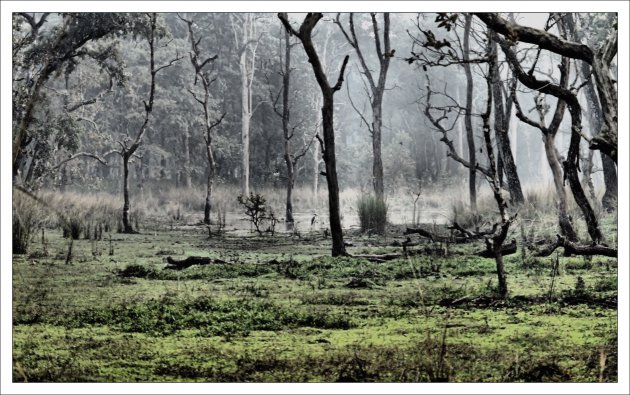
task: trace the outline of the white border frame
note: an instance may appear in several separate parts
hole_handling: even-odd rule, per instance
[[[0,272],[2,308],[0,346],[0,394],[82,394],[86,393],[101,394],[127,393],[152,394],[187,393],[191,394],[214,393],[308,394],[319,393],[371,394],[380,393],[427,393],[516,394],[533,393],[580,394],[613,393],[630,394],[628,354],[628,266],[630,262],[628,243],[628,184],[629,132],[628,111],[629,107],[628,92],[630,74],[628,60],[629,3],[622,1],[546,1],[542,2],[526,1],[444,1],[440,2],[400,1],[262,1],[200,2],[188,1],[102,1],[2,1],[0,5],[1,49],[1,122],[0,159],[1,167],[0,200],[1,214],[0,233],[1,239]],[[149,11],[160,12],[226,12],[230,11],[287,12],[304,12],[311,11],[334,12],[366,11],[379,12],[433,12],[440,11],[547,12],[569,9],[573,12],[619,12],[619,55],[618,59],[619,91],[619,199],[618,209],[619,227],[619,299],[618,320],[619,346],[618,383],[596,384],[584,383],[558,384],[433,384],[429,383],[415,384],[364,383],[352,384],[190,384],[168,383],[127,384],[109,383],[87,384],[50,384],[12,383],[12,336],[11,309],[12,297],[11,214],[11,149],[12,145],[11,120],[11,13],[20,11],[129,12]]]

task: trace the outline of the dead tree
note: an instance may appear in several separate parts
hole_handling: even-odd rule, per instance
[[[577,67],[584,84],[584,94],[586,98],[587,112],[591,129],[593,130],[592,135],[596,135],[602,129],[602,109],[591,74],[592,67],[585,61],[580,61]],[[616,208],[618,180],[616,165],[612,159],[600,152],[605,188],[605,192],[602,198],[602,205],[605,210],[610,211]],[[567,13],[559,16],[563,21],[568,32],[571,33],[572,39],[578,42],[577,29],[576,22],[571,13]],[[589,154],[592,161],[592,150]],[[587,169],[584,169],[585,174]]]
[[[235,44],[238,49],[239,61],[239,68],[241,84],[241,133],[242,149],[241,194],[244,196],[249,196],[249,177],[250,171],[249,167],[250,151],[249,145],[250,141],[250,122],[255,110],[253,107],[252,86],[254,78],[255,68],[256,53],[260,37],[256,38],[256,21],[254,15],[251,13],[240,14],[230,13],[230,20]]]
[[[273,110],[282,120],[282,125],[284,144],[284,159],[287,170],[286,201],[286,216],[285,221],[288,227],[292,227],[294,222],[292,192],[294,187],[296,174],[295,170],[299,160],[305,156],[315,138],[314,134],[298,153],[294,153],[291,146],[291,142],[295,135],[296,126],[291,127],[290,122],[290,77],[292,69],[291,66],[291,49],[294,44],[290,44],[290,33],[284,28],[284,59],[279,59],[282,66],[280,73],[282,80],[282,88],[274,98],[270,89],[270,100],[273,104]],[[277,107],[277,103],[280,97],[282,94],[282,112]],[[316,123],[315,133],[317,133],[320,123]]]
[[[559,37],[546,31],[524,26],[505,20],[497,13],[474,13],[478,18],[494,31],[503,35],[508,42],[506,48],[519,41],[534,44],[543,49],[568,57],[581,60],[591,65],[602,111],[602,125],[599,133],[589,141],[591,149],[597,149],[607,155],[617,164],[618,117],[617,90],[611,71],[611,64],[617,53],[618,36],[616,31],[612,31],[606,39],[600,49],[596,51],[586,45],[570,41],[563,37]]]
[[[334,124],[334,93],[340,89],[343,83],[345,69],[350,56],[344,58],[335,86],[330,85],[312,41],[312,32],[319,20],[324,16],[320,13],[308,13],[297,31],[291,26],[286,13],[279,13],[278,16],[287,31],[300,39],[312,67],[323,97],[322,117],[323,123],[323,140],[318,136],[326,169],[325,175],[327,180],[328,187],[330,227],[332,239],[332,256],[347,255],[343,239],[343,231],[341,226],[339,196],[339,190],[336,167]]]
[[[524,203],[524,197],[514,158],[512,153],[508,131],[512,107],[512,102],[507,98],[507,102],[504,104],[503,92],[504,86],[500,75],[500,71],[498,66],[497,45],[496,39],[492,38],[491,46],[488,61],[496,63],[489,68],[492,72],[490,76],[492,84],[492,91],[494,107],[494,125],[497,150],[498,155],[502,164],[498,170],[499,180],[501,184],[502,172],[506,177],[511,203],[516,205]]]
[[[548,127],[545,125],[545,121],[543,109],[544,102],[537,98],[535,107],[539,115],[539,122],[535,121],[525,115],[516,96],[517,86],[515,83],[511,88],[510,96],[515,105],[517,118],[524,123],[539,129],[542,134],[546,157],[553,176],[554,184],[557,198],[558,214],[558,221],[561,234],[565,235],[570,241],[576,241],[577,237],[568,214],[568,204],[562,172],[561,160],[560,155],[555,146],[555,139],[566,110],[566,103],[563,99],[558,99],[552,120]],[[561,72],[560,85],[563,89],[568,89],[569,81],[569,67],[570,65],[568,57],[563,57],[559,67]]]
[[[582,129],[581,107],[574,92],[547,80],[540,80],[531,73],[525,72],[510,45],[505,39],[497,38],[509,64],[514,74],[522,84],[541,93],[554,96],[566,102],[571,118],[571,138],[567,157],[563,162],[564,176],[564,180],[569,182],[574,199],[582,211],[591,239],[597,244],[602,240],[602,236],[595,213],[585,194],[578,176],[579,162],[579,148],[581,137],[583,136]]]
[[[148,101],[143,101],[144,105],[144,118],[140,128],[130,144],[128,138],[118,142],[120,149],[119,153],[122,158],[123,166],[123,195],[124,199],[123,212],[123,233],[133,233],[134,231],[129,218],[130,208],[129,190],[128,183],[130,159],[137,154],[136,152],[142,143],[142,138],[148,126],[153,108],[156,85],[156,77],[159,71],[171,66],[176,62],[182,59],[179,55],[162,66],[156,67],[155,62],[155,49],[159,36],[157,25],[157,13],[147,14],[149,25],[143,33],[143,35],[149,45],[150,65],[150,75],[151,77]]]
[[[378,78],[377,79],[368,65],[356,35],[354,23],[354,14],[350,12],[349,19],[349,34],[343,27],[340,20],[340,15],[338,12],[335,22],[339,27],[347,41],[354,49],[361,64],[362,74],[368,82],[371,94],[369,97],[372,111],[372,122],[366,124],[371,135],[373,154],[373,187],[377,199],[383,201],[384,197],[384,191],[383,168],[381,148],[382,128],[382,105],[390,59],[394,56],[395,50],[390,48],[390,17],[389,13],[383,13],[383,32],[382,43],[375,13],[370,13],[374,35],[374,39],[377,57],[379,64]]]
[[[464,70],[466,78],[466,99],[464,119],[468,149],[468,160],[471,166],[468,166],[469,174],[469,194],[471,209],[473,213],[477,213],[476,188],[476,153],[473,128],[472,125],[472,107],[474,83],[471,70],[471,66],[469,62],[470,58],[470,36],[472,15],[467,13],[465,17],[465,22],[463,44],[463,62],[462,66]]]
[[[491,61],[489,64],[488,76],[486,77],[488,96],[486,110],[481,116],[483,124],[483,130],[484,140],[488,157],[490,175],[487,179],[491,188],[500,213],[501,222],[499,227],[499,231],[490,238],[486,239],[486,244],[487,250],[493,253],[496,264],[498,280],[498,290],[501,298],[507,298],[508,294],[508,287],[503,258],[503,244],[506,238],[511,224],[516,217],[516,215],[509,217],[507,211],[507,205],[502,194],[497,170],[495,166],[494,152],[490,132],[490,124],[489,120],[492,106],[492,74],[497,71],[492,68],[497,67],[497,63]],[[488,50],[490,57],[492,51],[490,42]]]
[[[212,68],[208,69],[208,66],[213,65],[218,55],[211,56],[204,58],[201,53],[199,46],[201,38],[196,40],[193,29],[193,21],[179,17],[188,25],[189,37],[191,46],[190,59],[192,65],[195,71],[195,86],[200,80],[203,90],[201,97],[191,89],[188,90],[195,100],[199,103],[202,108],[203,112],[204,139],[208,171],[206,186],[206,195],[204,209],[204,224],[210,224],[210,217],[212,206],[212,192],[216,168],[216,164],[213,151],[213,130],[220,125],[226,114],[225,111],[218,119],[212,120],[211,117],[210,88],[216,78],[211,78]]]

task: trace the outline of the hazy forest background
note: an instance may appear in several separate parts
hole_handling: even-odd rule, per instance
[[[617,381],[617,15],[613,13],[359,13],[351,14],[183,13],[13,13],[13,26],[13,380],[20,381]]]

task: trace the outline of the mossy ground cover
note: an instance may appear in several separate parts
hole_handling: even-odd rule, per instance
[[[496,278],[493,261],[472,255],[482,244],[448,246],[448,253],[427,243],[419,245],[420,255],[379,263],[357,258],[330,258],[330,240],[318,234],[264,236],[214,236],[210,239],[203,227],[147,230],[135,235],[112,234],[100,241],[74,240],[72,263],[65,264],[68,242],[56,231],[46,230],[45,243],[34,241],[29,255],[13,257],[13,381],[167,381],[224,382],[257,381],[273,382],[336,381],[452,381],[456,382],[503,381],[569,381],[586,382],[617,381],[617,259],[559,256],[560,273],[552,277],[552,257],[535,259],[517,254],[506,257],[511,299],[502,302],[494,297]],[[383,238],[349,235],[351,254],[376,254],[400,252],[400,248],[389,246],[395,233]],[[193,255],[213,257],[227,262],[177,271],[165,269],[165,256],[178,258]]]

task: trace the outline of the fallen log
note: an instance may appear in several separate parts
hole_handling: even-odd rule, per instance
[[[461,226],[456,222],[452,222],[454,223],[446,228],[459,232],[463,237],[473,240],[477,240],[482,239],[487,236],[495,234],[498,226],[498,223],[493,224],[492,228],[490,230],[482,231],[469,231]]]
[[[513,239],[510,244],[504,245],[501,248],[501,254],[504,256],[513,254],[517,252],[517,242]],[[487,248],[485,250],[475,253],[475,255],[487,258],[493,258],[495,257],[490,245],[487,244]]]
[[[543,257],[550,256],[558,247],[563,247],[566,255],[577,255],[586,256],[599,255],[616,258],[618,255],[618,250],[604,245],[598,244],[585,246],[576,244],[576,243],[570,241],[564,237],[558,234],[555,242],[544,248],[534,255],[538,257]]]
[[[362,254],[364,255],[352,255],[352,257],[357,258],[361,258],[366,259],[373,262],[384,262],[404,257],[406,255],[395,253],[391,254],[373,255]]]
[[[444,236],[435,234],[425,230],[421,228],[406,228],[406,231],[402,234],[406,235],[413,234],[418,234],[423,237],[427,238],[434,242],[457,243],[465,243],[471,241],[471,239],[467,237],[457,236]]]
[[[207,257],[192,256],[182,260],[176,260],[169,256],[166,259],[168,264],[164,269],[182,270],[190,267],[194,265],[222,264],[227,263],[224,261],[219,259]]]

